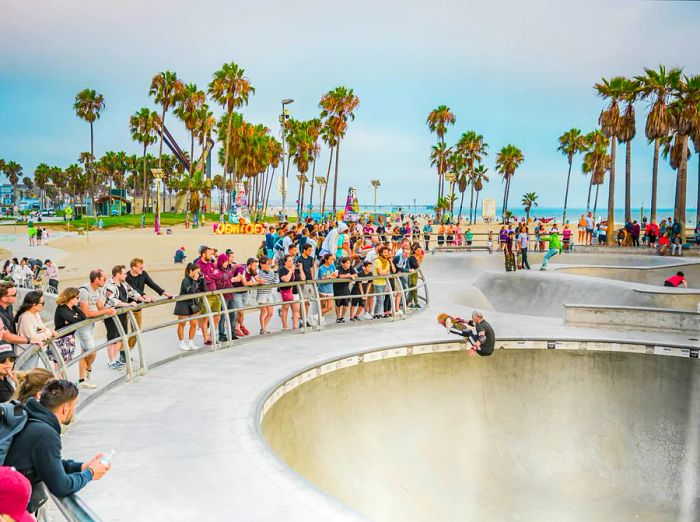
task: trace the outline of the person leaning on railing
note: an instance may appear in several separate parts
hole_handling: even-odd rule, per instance
[[[13,344],[38,344],[43,345],[43,342],[34,335],[26,336],[18,335],[16,329],[16,324],[14,320],[13,305],[16,301],[18,296],[17,290],[13,282],[4,282],[0,284],[0,340]]]
[[[22,304],[15,317],[18,335],[29,338],[33,336],[34,339],[43,343],[55,335],[55,332],[45,326],[41,318],[40,313],[43,309],[45,304],[45,298],[43,293],[39,291],[31,291],[26,294]],[[20,369],[29,369],[37,366],[39,357],[38,352],[28,359]],[[31,343],[17,345],[25,351],[31,349]]]
[[[197,327],[198,317],[201,311],[200,301],[197,299],[186,299],[177,301],[175,305],[174,313],[180,320],[187,319],[189,321],[182,321],[177,323],[177,334],[179,342],[179,349],[187,351],[201,348],[194,343],[194,339]],[[205,291],[203,279],[201,277],[201,270],[198,264],[194,263],[190,263],[186,266],[184,277],[181,283],[180,290],[180,296],[196,294]],[[189,323],[188,341],[184,340],[185,322]]]
[[[48,500],[42,484],[55,496],[61,498],[79,491],[91,481],[100,479],[110,469],[111,465],[100,462],[102,453],[96,455],[89,461],[85,463],[61,459],[61,424],[68,425],[72,421],[79,391],[74,383],[64,380],[52,380],[41,390],[41,399],[29,398],[24,407],[28,417],[28,421],[22,431],[15,435],[9,448],[4,464],[15,468],[28,478],[32,485],[32,496],[27,510],[34,513]]]

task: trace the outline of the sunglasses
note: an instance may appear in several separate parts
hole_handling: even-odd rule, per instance
[[[8,361],[14,362],[16,359],[15,357],[6,357],[1,359],[0,360],[0,364],[3,364],[7,362]]]

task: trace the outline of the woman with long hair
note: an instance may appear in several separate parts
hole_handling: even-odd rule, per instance
[[[40,314],[44,307],[45,302],[43,292],[37,291],[31,291],[26,294],[22,304],[15,317],[16,328],[18,335],[34,339],[37,341],[42,342],[54,336],[55,332],[45,326],[41,318]],[[38,360],[37,354],[25,363],[25,367],[31,368],[36,367]],[[31,348],[30,344],[18,345],[25,350]]]
[[[296,287],[282,287],[278,289],[282,298],[281,315],[284,330],[288,329],[287,312],[291,307],[292,315],[292,329],[296,329],[299,327],[300,307],[299,303],[294,297]],[[290,255],[285,255],[282,259],[281,265],[278,271],[279,283],[286,283],[304,280],[305,276],[298,263],[295,266],[293,257]]]
[[[179,342],[179,349],[186,351],[200,349],[194,342],[194,339],[197,327],[197,320],[196,316],[200,314],[201,310],[200,300],[195,299],[187,299],[176,302],[174,312],[180,321],[177,325],[177,334]],[[194,294],[205,291],[204,284],[199,265],[195,263],[189,263],[186,267],[180,289],[180,296]],[[184,335],[185,323],[189,323],[188,341],[184,341]]]
[[[86,318],[79,306],[79,289],[70,287],[63,290],[56,299],[57,305],[54,316],[54,327],[59,330],[68,326],[85,320]],[[76,345],[74,332],[60,336],[53,342],[66,363],[73,359]],[[55,363],[57,363],[52,352],[47,350],[48,357]]]
[[[44,368],[35,368],[28,371],[21,371],[16,374],[17,380],[17,385],[13,399],[23,404],[27,402],[29,398],[39,399],[41,391],[45,385],[47,383],[55,378],[52,372]]]

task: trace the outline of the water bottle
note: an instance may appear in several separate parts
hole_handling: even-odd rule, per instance
[[[113,448],[111,451],[101,457],[99,462],[105,466],[109,466],[116,452]]]

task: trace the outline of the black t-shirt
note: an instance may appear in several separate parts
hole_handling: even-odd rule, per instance
[[[14,394],[14,388],[8,377],[3,377],[0,381],[0,403],[9,401]]]
[[[282,279],[283,276],[287,276],[291,270],[289,270],[283,266],[278,269],[279,279],[280,283],[289,283],[294,282],[299,280],[298,275],[298,271],[293,269],[293,274],[289,281],[286,281]],[[278,289],[280,292],[286,289],[291,288],[289,287],[282,287]],[[295,287],[291,287],[293,289],[293,293],[297,293],[297,289],[295,285]]]
[[[65,304],[57,306],[54,317],[54,326],[56,330],[60,329],[64,327],[81,321],[85,319],[85,316],[78,306],[70,308]]]
[[[361,292],[365,294],[369,292],[369,288],[372,282],[368,280],[369,281],[359,281],[355,282],[352,292],[355,295],[359,295]],[[369,273],[364,273],[364,269],[361,269],[356,271],[358,278],[369,277],[373,275],[371,270]]]
[[[314,258],[311,256],[304,258],[304,256],[299,256],[298,261],[301,265],[305,275],[307,281],[312,279],[312,275],[311,271],[314,265]]]
[[[0,320],[2,320],[5,329],[11,332],[16,334],[16,327],[15,323],[13,319],[13,309],[11,304],[6,308],[0,306]]]
[[[344,269],[342,265],[337,267],[338,274],[338,278],[334,284],[334,293],[336,294],[340,293],[342,295],[349,293],[349,285],[351,280],[346,278],[342,278],[339,276],[351,274],[349,275],[356,274],[355,269],[351,267]]]
[[[475,326],[476,330],[478,336],[485,336],[486,340],[481,343],[478,352],[482,355],[490,355],[493,353],[495,345],[495,334],[490,324],[484,320],[483,320]]]

